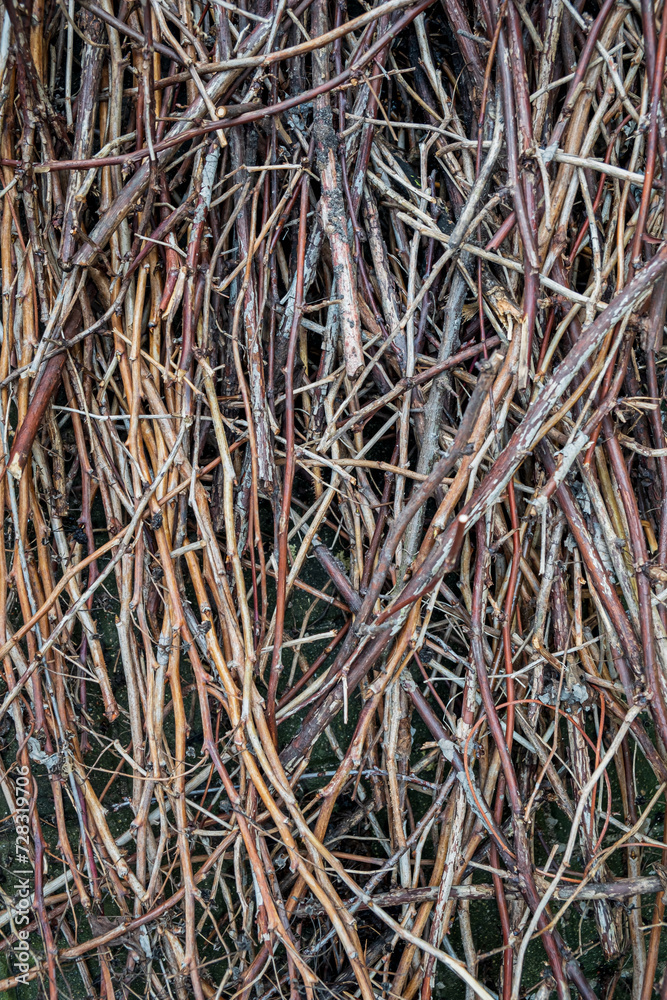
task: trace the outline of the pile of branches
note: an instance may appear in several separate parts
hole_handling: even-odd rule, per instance
[[[587,997],[663,998],[667,760],[667,456],[663,333],[667,306],[665,5],[644,0],[394,0],[349,4],[344,0],[3,0],[0,57],[2,335],[0,349],[0,492],[6,559],[0,561],[0,784],[4,798],[0,989],[21,996],[281,998]],[[28,939],[12,844],[24,839],[31,873]]]

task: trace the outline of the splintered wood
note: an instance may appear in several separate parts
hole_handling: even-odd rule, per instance
[[[0,426],[5,559],[0,561],[0,893],[0,998],[291,1000],[568,999],[667,1000],[667,820],[667,463],[664,325],[667,310],[666,121],[667,18],[662,0],[238,0],[2,0],[0,7],[0,189],[1,235]]]

